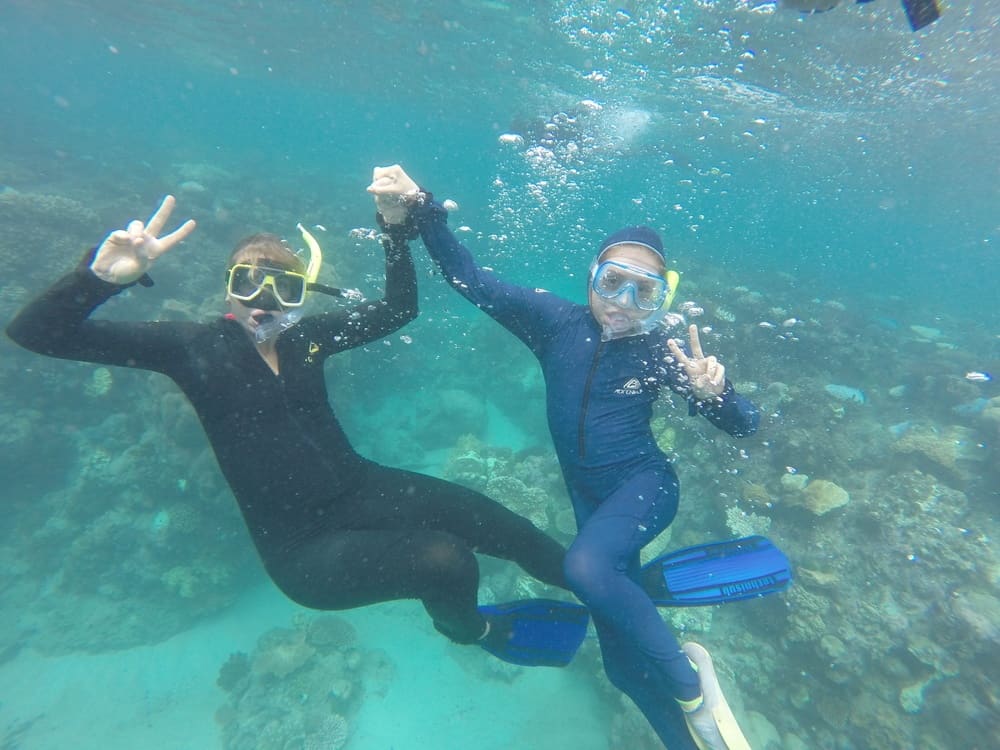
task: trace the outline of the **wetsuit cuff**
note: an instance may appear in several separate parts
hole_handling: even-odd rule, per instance
[[[416,238],[420,233],[412,216],[412,212],[408,214],[405,220],[401,223],[397,223],[391,224],[385,221],[384,217],[380,212],[376,212],[376,221],[383,234],[387,235],[395,246]]]
[[[735,392],[735,390],[730,380],[727,378],[722,392],[718,395],[703,399],[698,399],[692,395],[689,399],[689,416],[694,416],[700,413],[703,414],[714,412],[720,409],[731,400]]]
[[[104,285],[109,289],[111,294],[116,294],[121,291],[137,284],[146,287],[151,287],[155,284],[147,272],[145,273],[135,281],[128,284],[116,284],[102,279],[92,270],[92,264],[98,251],[98,246],[94,246],[87,250],[75,270],[77,276],[86,279],[93,279],[98,283]]]
[[[433,194],[421,188],[419,193],[414,198],[409,213],[409,217],[418,229],[422,228],[426,225],[437,220],[447,223],[447,211],[442,204],[434,200]]]

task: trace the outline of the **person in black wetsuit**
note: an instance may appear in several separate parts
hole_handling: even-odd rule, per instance
[[[307,265],[274,235],[255,235],[241,242],[231,256],[227,278],[228,314],[209,323],[92,321],[91,315],[102,303],[134,284],[151,285],[147,272],[152,262],[191,234],[196,224],[189,220],[172,233],[161,236],[175,203],[169,195],[148,222],[132,221],[125,230],[114,231],[73,270],[24,308],[7,327],[8,336],[26,349],[48,356],[156,371],[169,376],[190,400],[202,424],[269,576],[289,598],[307,607],[334,611],[403,598],[420,599],[438,629],[457,643],[474,643],[484,637],[500,650],[510,630],[500,614],[486,617],[477,609],[478,566],[474,552],[511,560],[542,582],[565,588],[562,547],[524,518],[480,494],[447,481],[378,465],[355,452],[328,402],[323,366],[329,356],[382,338],[417,316],[416,277],[406,235],[390,225],[381,240],[386,254],[386,287],[384,299],[360,302],[329,312],[300,316],[311,289],[339,292],[315,283],[318,262]]]
[[[700,415],[736,438],[756,432],[760,410],[734,389],[717,357],[704,355],[696,326],[689,326],[690,346],[686,351],[659,322],[666,313],[676,280],[668,271],[660,237],[649,227],[627,227],[605,238],[590,269],[588,305],[575,304],[543,290],[506,283],[490,269],[480,266],[447,226],[447,211],[397,165],[376,169],[372,191],[383,217],[420,234],[430,255],[452,287],[520,339],[538,359],[545,380],[548,423],[576,518],[579,533],[566,554],[565,567],[570,588],[592,613],[608,678],[634,701],[669,750],[748,750],[748,745],[726,703],[707,651],[697,643],[681,646],[660,617],[639,576],[640,550],[669,526],[678,510],[679,482],[668,457],[659,448],[650,427],[653,403],[666,388],[687,399],[690,415]]]

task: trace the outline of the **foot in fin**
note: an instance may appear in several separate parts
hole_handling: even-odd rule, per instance
[[[506,603],[480,606],[479,610],[487,620],[488,630],[478,643],[483,649],[507,662],[524,666],[565,666],[570,663],[585,638],[589,620],[589,612],[583,606],[563,601],[544,599],[531,599]]]
[[[757,597],[785,590],[791,583],[792,575],[788,559],[772,542],[760,535],[744,538],[689,547],[663,555],[644,566],[641,572],[640,583],[657,606],[703,606]]]
[[[702,699],[699,705],[691,711],[685,707],[685,719],[693,739],[699,750],[751,750],[749,743],[743,734],[723,694],[709,652],[697,643],[689,642],[682,647],[697,672],[702,692]]]

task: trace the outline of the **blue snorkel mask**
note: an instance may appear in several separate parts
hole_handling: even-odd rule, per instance
[[[667,280],[664,276],[620,260],[606,260],[594,266],[591,273],[591,288],[601,298],[613,301],[621,307],[631,306],[644,312],[654,312],[662,307],[671,291]]]
[[[660,326],[667,314],[679,282],[679,274],[675,271],[661,273],[622,257],[604,259],[610,249],[623,245],[639,246],[648,250],[659,260],[658,267],[666,267],[662,243],[657,233],[648,227],[627,227],[611,235],[602,243],[599,254],[590,269],[590,291],[597,297],[622,310],[622,315],[615,315],[612,324],[602,323],[602,340],[605,341],[648,333]]]

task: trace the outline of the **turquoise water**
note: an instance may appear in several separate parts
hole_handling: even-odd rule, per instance
[[[425,187],[460,204],[451,219],[478,258],[509,278],[583,301],[584,273],[602,236],[624,224],[646,223],[660,230],[683,280],[675,305],[689,312],[740,388],[765,407],[765,426],[756,437],[735,444],[665,400],[663,444],[675,453],[684,493],[670,546],[763,530],[787,550],[798,571],[796,586],[783,598],[668,615],[675,626],[710,646],[755,748],[988,748],[999,734],[1000,563],[995,547],[1000,455],[1000,388],[965,374],[1000,371],[997,236],[1000,74],[995,4],[958,2],[924,32],[910,33],[900,6],[883,0],[807,18],[767,3],[456,2],[452,3],[22,2],[0,6],[0,252],[7,270],[0,296],[9,314],[75,262],[85,248],[134,217],[145,218],[168,191],[179,197],[175,219],[197,218],[198,232],[155,267],[156,288],[131,292],[105,306],[110,318],[205,319],[222,311],[221,267],[234,241],[255,230],[293,236],[298,220],[314,227],[327,253],[327,281],[379,295],[379,247],[350,233],[374,225],[367,186],[373,166],[400,163]],[[147,654],[153,695],[82,741],[81,747],[221,747],[255,711],[214,685],[232,651],[253,652],[258,637],[306,616],[289,605],[276,620],[273,598],[196,420],[172,385],[155,377],[31,357],[4,340],[0,374],[7,429],[0,458],[7,500],[0,554],[10,574],[0,588],[0,747],[61,747],[108,707],[92,695],[116,681],[87,683],[80,659],[115,667],[115,654]],[[386,341],[343,356],[328,368],[332,402],[360,451],[379,461],[455,478],[492,493],[567,542],[564,496],[545,426],[538,368],[517,342],[451,292],[417,246],[422,316]],[[493,701],[509,719],[495,747],[533,746],[510,727],[531,727],[547,748],[584,746],[558,728],[579,711],[595,749],[658,746],[602,676],[592,642],[565,679],[562,724],[530,714],[557,678],[498,673],[459,649],[442,647],[417,609],[387,605],[348,614],[368,665],[381,648],[397,666],[395,681],[372,667],[342,709],[351,724],[347,748],[484,746]],[[821,515],[809,510],[796,481],[833,481],[851,494],[849,504]],[[183,674],[167,668],[177,639],[218,644]],[[522,590],[511,567],[484,561],[484,585],[499,598]],[[413,654],[434,654],[454,669],[429,682]],[[420,691],[427,719],[398,716],[404,691]],[[469,468],[469,454],[507,482]],[[272,697],[299,689],[291,681],[273,685]],[[296,748],[301,726],[280,740]]]

